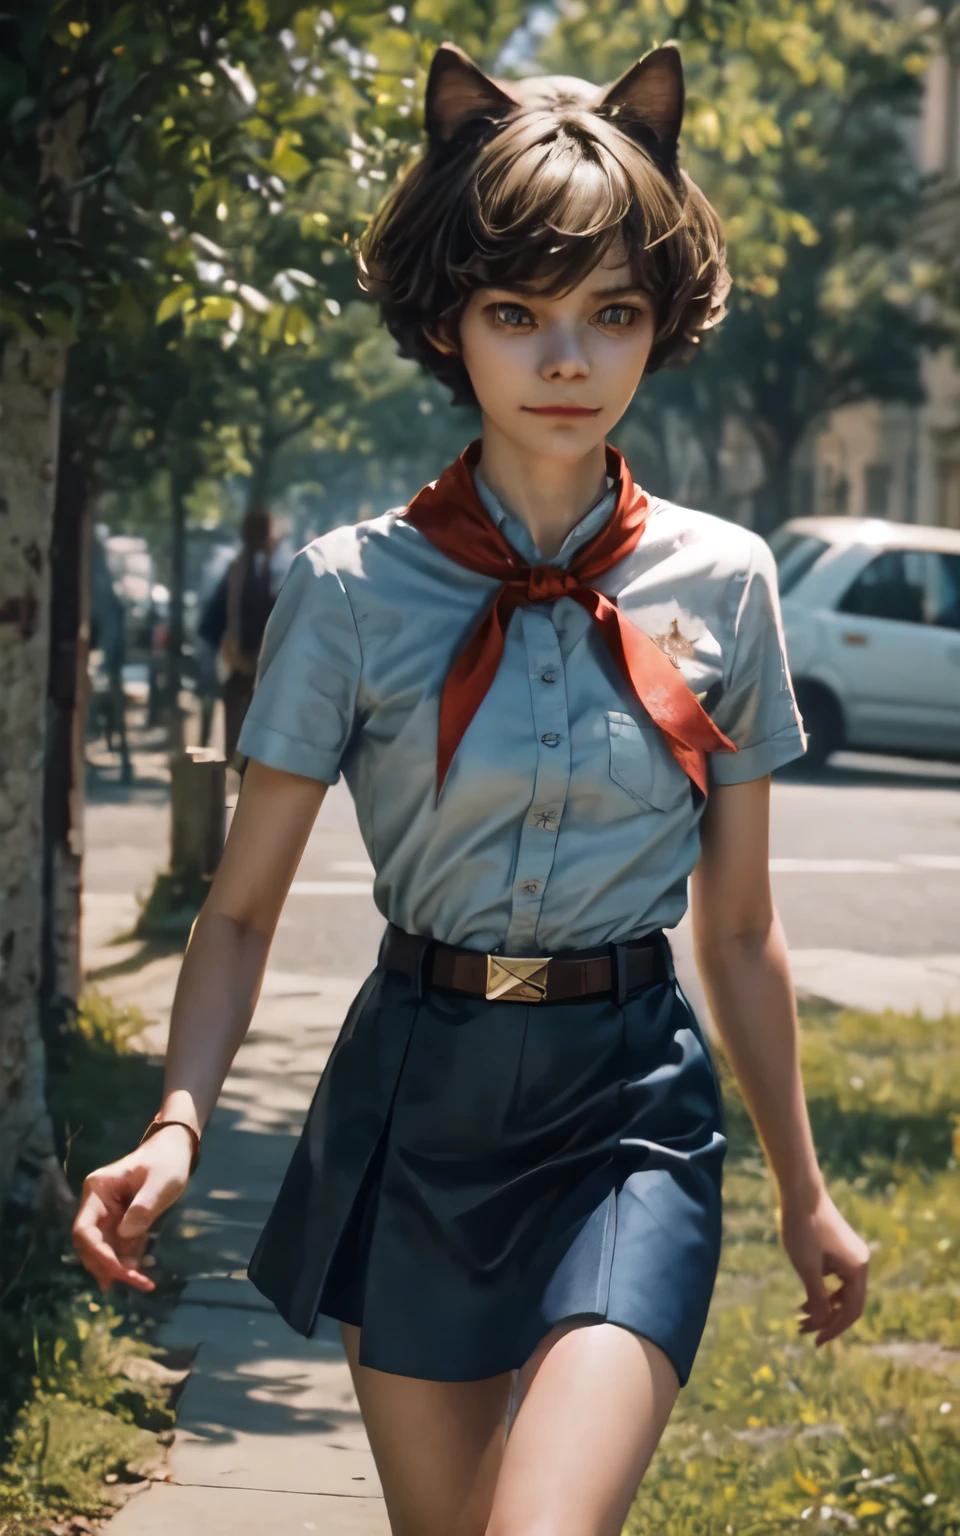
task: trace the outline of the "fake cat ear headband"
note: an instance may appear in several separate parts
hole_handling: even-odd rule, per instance
[[[608,87],[598,87],[576,77],[555,75],[505,82],[486,75],[463,50],[451,43],[442,43],[433,57],[426,86],[425,125],[430,148],[441,151],[453,145],[467,126],[479,121],[498,123],[514,112],[538,107],[582,109],[609,119],[622,131],[639,141],[664,169],[675,170],[678,140],[684,109],[684,82],[679,50],[671,43],[653,50]]]

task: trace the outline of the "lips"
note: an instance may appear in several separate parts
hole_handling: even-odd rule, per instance
[[[522,408],[532,414],[569,417],[592,417],[598,415],[600,408],[590,408],[575,406],[559,406],[531,407]]]

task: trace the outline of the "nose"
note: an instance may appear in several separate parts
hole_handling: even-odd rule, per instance
[[[543,347],[540,364],[541,377],[548,380],[563,381],[585,378],[591,373],[586,350],[575,326],[558,326],[543,332]]]

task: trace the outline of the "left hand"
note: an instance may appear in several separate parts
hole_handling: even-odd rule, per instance
[[[813,1205],[794,1206],[787,1200],[780,1204],[780,1236],[783,1247],[806,1289],[806,1298],[799,1309],[806,1314],[799,1327],[800,1334],[815,1332],[818,1347],[840,1335],[860,1317],[865,1305],[869,1256],[867,1244],[852,1230],[824,1188]],[[830,1291],[824,1283],[827,1275],[836,1275],[841,1283]]]

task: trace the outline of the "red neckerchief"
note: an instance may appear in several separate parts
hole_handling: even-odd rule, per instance
[[[645,494],[635,486],[623,456],[607,444],[607,472],[620,485],[616,507],[604,528],[577,553],[565,571],[550,565],[529,566],[510,546],[481,503],[471,472],[481,453],[478,439],[411,501],[403,517],[448,558],[473,572],[501,580],[500,590],[448,673],[440,699],[437,774],[438,797],[461,739],[492,684],[501,659],[508,625],[516,607],[569,597],[585,608],[598,628],[611,655],[634,694],[664,734],[672,756],[705,795],[707,791],[706,752],[738,750],[714,724],[687,685],[678,667],[646,633],[633,624],[592,584],[633,550],[644,532],[649,503]]]

